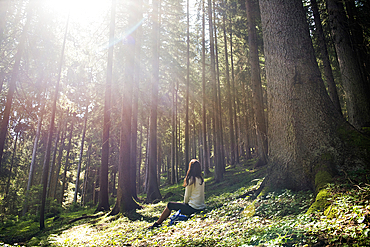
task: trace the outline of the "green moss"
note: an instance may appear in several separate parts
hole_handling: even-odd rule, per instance
[[[320,190],[316,197],[316,198],[315,202],[311,205],[307,212],[307,214],[309,214],[326,209],[329,205],[328,199],[330,194],[329,193],[326,189],[321,189],[323,190]]]
[[[333,179],[331,174],[329,172],[325,171],[318,171],[315,176],[315,189],[317,193],[319,191],[329,183],[331,183]]]
[[[339,214],[339,210],[338,207],[332,205],[331,204],[329,208],[328,206],[324,212],[324,215],[326,215],[328,219],[338,218]]]
[[[250,218],[254,216],[256,211],[255,202],[257,201],[255,200],[243,210],[242,215],[245,217]]]
[[[356,147],[362,149],[364,148],[365,149],[370,147],[370,138],[367,136],[365,135],[369,133],[369,128],[364,128],[362,129],[363,133],[353,129],[350,129],[342,127],[343,128],[339,128],[338,132],[340,135],[341,139],[345,141],[354,147]]]

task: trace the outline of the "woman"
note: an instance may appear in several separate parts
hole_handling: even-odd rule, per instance
[[[192,159],[189,164],[189,168],[185,177],[183,185],[185,188],[184,203],[168,202],[167,206],[158,220],[151,226],[148,228],[151,229],[160,226],[163,221],[168,218],[172,210],[181,210],[181,213],[185,215],[190,215],[194,213],[198,212],[202,210],[207,206],[205,206],[204,187],[204,180],[202,176],[201,166],[198,160]]]

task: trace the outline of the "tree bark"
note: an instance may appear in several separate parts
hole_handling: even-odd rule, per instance
[[[267,131],[264,110],[262,87],[260,74],[260,70],[257,39],[256,24],[255,23],[257,7],[255,0],[246,0],[246,9],[248,22],[249,42],[249,50],[251,70],[251,80],[253,96],[253,101],[255,116],[255,125],[258,147],[258,151],[259,161],[256,165],[265,165],[267,162],[268,145],[267,140]]]
[[[159,52],[158,48],[159,42],[159,33],[160,29],[158,20],[159,18],[160,0],[153,0],[153,14],[152,12],[153,20],[152,39],[153,43],[152,50],[153,54],[152,61],[152,75],[151,79],[152,83],[152,91],[151,95],[152,97],[150,117],[150,129],[149,156],[148,165],[149,171],[147,191],[147,202],[152,202],[157,199],[161,199],[161,195],[159,189],[157,181],[157,114],[158,98],[159,76]]]
[[[122,104],[120,144],[119,167],[118,165],[119,175],[118,180],[117,201],[110,215],[115,215],[119,213],[126,213],[141,207],[133,200],[133,184],[131,180],[136,181],[136,168],[131,165],[131,150],[137,147],[131,147],[131,137],[132,133],[131,131],[132,109],[132,98],[134,78],[135,58],[135,41],[136,30],[127,39],[124,49],[126,57],[125,70],[125,77]],[[135,11],[137,7],[132,2],[129,8],[128,24],[130,28],[135,25]],[[134,171],[130,171],[133,167]],[[134,176],[132,177],[132,172]]]
[[[270,172],[267,181],[273,189],[282,188],[297,190],[315,189],[320,174],[333,174],[336,170],[357,167],[367,164],[355,152],[355,148],[348,149],[348,143],[341,138],[350,128],[340,114],[334,107],[327,93],[316,61],[302,2],[294,0],[261,0],[260,4],[266,63],[266,70],[268,83],[269,121],[269,168]]]
[[[329,21],[333,39],[338,58],[340,68],[342,77],[343,86],[347,101],[347,105],[348,121],[359,130],[363,127],[370,126],[370,99],[369,92],[366,86],[366,83],[363,79],[360,67],[357,60],[355,51],[352,46],[347,23],[348,21],[344,11],[343,3],[338,0],[327,0],[327,7],[329,15]]]
[[[323,63],[324,73],[328,89],[328,92],[331,99],[336,109],[341,113],[342,113],[341,107],[334,78],[332,70],[329,59],[324,33],[322,28],[320,15],[318,7],[317,2],[316,0],[311,0],[311,4],[314,17],[315,25],[317,33],[317,37],[320,50],[321,59]]]
[[[112,0],[111,7],[111,14],[109,34],[109,44],[107,66],[107,73],[105,93],[104,114],[103,136],[102,153],[101,159],[100,178],[100,183],[99,202],[97,208],[95,212],[102,211],[108,211],[110,208],[109,204],[108,191],[108,178],[109,156],[110,153],[109,148],[109,136],[110,126],[111,104],[111,94],[113,66],[113,52],[114,44],[113,46],[114,38],[115,25],[116,5],[116,0]]]

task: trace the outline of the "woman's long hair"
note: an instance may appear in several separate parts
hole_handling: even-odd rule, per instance
[[[204,180],[202,176],[202,172],[200,163],[198,160],[194,159],[192,159],[189,164],[189,168],[185,177],[183,186],[185,187],[194,183],[196,179],[194,178],[199,178],[201,179],[201,183],[199,184],[203,184]]]

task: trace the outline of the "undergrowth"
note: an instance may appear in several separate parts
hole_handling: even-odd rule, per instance
[[[144,208],[128,215],[109,216],[105,215],[97,219],[80,221],[67,225],[62,225],[57,229],[28,241],[27,245],[52,246],[245,246],[370,246],[370,239],[370,208],[369,204],[370,194],[370,185],[366,174],[360,179],[356,180],[343,176],[333,184],[328,185],[327,189],[330,195],[327,209],[307,215],[307,210],[313,202],[315,197],[311,191],[303,191],[297,192],[286,190],[271,192],[252,200],[249,192],[258,188],[264,177],[265,169],[253,170],[249,164],[245,164],[234,167],[227,167],[223,183],[215,184],[213,178],[206,178],[206,199],[207,209],[188,220],[168,227],[168,220],[163,223],[162,227],[151,230],[147,229],[159,216],[169,200],[182,201],[184,188],[180,184],[161,188],[162,195],[168,195],[167,199],[156,204],[143,205]]]

